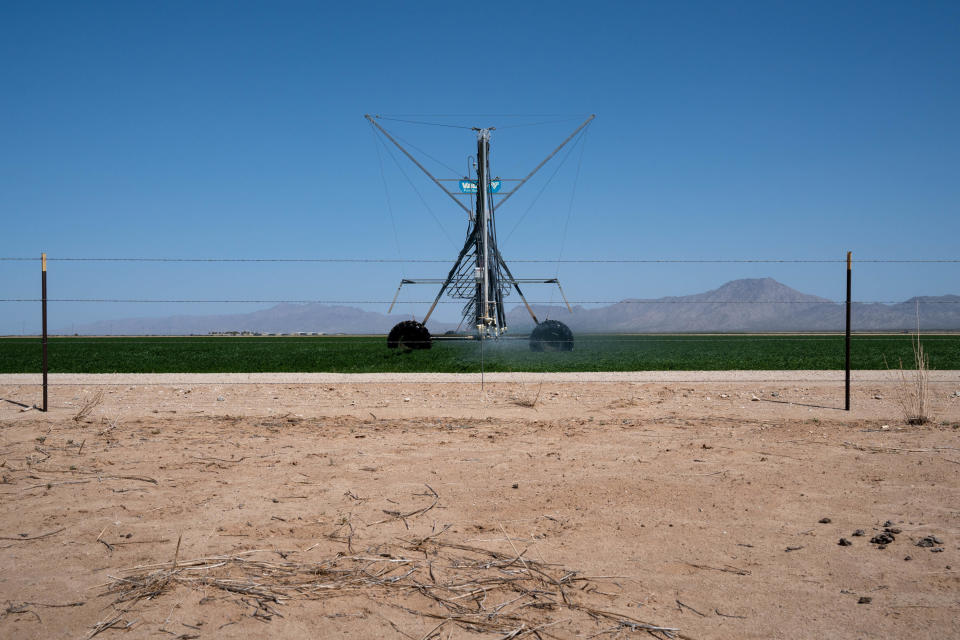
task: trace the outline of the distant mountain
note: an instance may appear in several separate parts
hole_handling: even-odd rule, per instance
[[[844,328],[844,305],[816,296],[800,292],[770,278],[733,280],[714,290],[687,296],[674,296],[655,299],[627,299],[608,306],[588,309],[578,306],[570,314],[565,307],[532,305],[539,319],[557,319],[569,325],[574,332],[707,332],[840,331]],[[272,333],[316,332],[362,334],[384,334],[405,317],[360,310],[352,307],[315,304],[279,304],[271,308],[247,314],[121,319],[78,326],[73,331],[87,335],[183,335],[233,331]],[[898,304],[853,304],[852,325],[856,331],[897,331],[915,329],[918,308],[922,330],[960,330],[960,295],[947,295],[936,297],[915,297]],[[508,325],[514,335],[532,329],[533,322],[523,305],[508,311]],[[452,324],[431,322],[429,328],[434,335],[455,327]]]
[[[800,292],[770,278],[733,280],[716,289],[695,295],[651,299],[630,299],[605,307],[589,309],[575,307],[572,314],[564,307],[532,306],[539,319],[552,318],[564,322],[575,332],[696,332],[841,331],[845,325],[845,306],[820,297]],[[913,298],[898,304],[853,304],[851,326],[856,331],[896,331],[915,329],[918,309],[923,330],[960,330],[960,304],[943,304],[960,301],[960,296],[947,296]],[[517,332],[532,327],[532,319],[521,306],[508,313],[508,325]]]

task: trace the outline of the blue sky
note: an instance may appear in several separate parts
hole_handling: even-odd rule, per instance
[[[464,215],[408,163],[401,165],[430,210],[372,134],[362,114],[435,114],[426,121],[501,127],[556,119],[564,122],[494,131],[493,171],[507,178],[523,175],[587,114],[598,114],[583,140],[544,188],[555,167],[549,166],[497,214],[504,254],[510,258],[841,258],[848,249],[861,258],[956,258],[960,225],[960,5],[953,2],[828,2],[528,3],[112,2],[4,2],[0,7],[0,256],[155,257],[454,258],[465,228]],[[442,276],[444,264],[116,264],[52,262],[51,297],[390,300],[400,276]],[[732,278],[771,276],[803,291],[838,299],[844,294],[841,265],[560,265],[568,297],[584,300],[686,294],[713,288]],[[892,301],[919,294],[958,293],[958,265],[861,265],[857,266],[855,298]],[[53,305],[53,327],[100,318],[251,310],[255,305]],[[471,131],[390,122],[389,129],[456,169],[476,147]],[[38,264],[0,261],[0,297],[36,297]],[[1,304],[0,334],[36,330],[37,304]],[[522,264],[516,276],[553,276],[556,264]],[[432,289],[406,293],[407,300],[432,299]],[[558,298],[546,287],[530,296],[547,302]],[[441,164],[427,164],[445,177],[457,177]],[[404,313],[423,314],[423,305],[404,305]],[[447,114],[530,114],[516,117]]]

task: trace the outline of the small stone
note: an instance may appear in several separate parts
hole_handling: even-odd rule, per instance
[[[872,397],[877,400],[882,400],[883,398],[884,397],[880,394],[876,394]]]
[[[840,546],[851,546],[852,544],[853,543],[845,538],[840,538],[838,542],[839,547]]]
[[[892,534],[899,534],[903,531],[898,527],[886,527],[885,531]]]
[[[776,392],[771,392],[771,397],[779,397],[779,392],[774,391]]]
[[[225,398],[222,396],[218,396],[216,400],[219,402],[221,402],[225,401]]]
[[[410,402],[411,400],[411,398],[409,397],[404,397],[403,400],[403,402]]]
[[[751,400],[752,402],[756,402],[760,400],[759,399],[756,395],[752,395]]]
[[[889,430],[889,425],[883,425],[879,428],[882,430]]]
[[[888,520],[884,522],[882,526],[885,527],[890,527],[894,526],[894,522],[890,520]]]
[[[851,535],[855,537],[865,536],[865,531],[862,529],[858,529],[851,534]]]
[[[942,547],[938,547],[936,548],[932,548],[930,551],[933,553],[937,553],[944,552],[944,548]]]
[[[831,523],[831,519],[827,517],[826,517],[819,519],[819,523],[823,524],[827,524]]]
[[[721,393],[719,396],[720,398],[725,399],[729,398],[730,397],[729,395],[725,393]]]
[[[870,539],[870,542],[876,544],[880,545],[884,545],[889,544],[895,541],[895,538],[893,534],[886,532],[877,535]]]
[[[518,483],[513,483],[512,486],[513,489],[518,489],[519,485]]]
[[[912,559],[912,557],[908,555],[904,557],[905,562],[906,561],[911,561]]]
[[[869,604],[872,602],[872,598],[870,597],[865,596],[861,596],[858,601],[858,604]]]
[[[933,536],[926,536],[917,542],[916,547],[929,548],[933,547],[940,542]]]

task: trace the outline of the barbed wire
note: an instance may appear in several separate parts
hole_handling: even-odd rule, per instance
[[[390,304],[392,300],[334,300],[312,299],[287,300],[281,299],[154,299],[132,298],[48,298],[47,303],[120,303],[233,304],[316,304],[343,305],[347,304],[384,305]],[[571,304],[604,304],[608,305],[621,304],[713,304],[717,305],[730,304],[800,304],[819,305],[823,304],[842,305],[846,301],[822,300],[663,300],[626,299],[622,300],[567,300]],[[960,296],[955,300],[854,300],[851,304],[906,304],[915,302],[921,304],[960,304]],[[30,303],[43,302],[42,298],[0,298],[0,303]],[[397,301],[397,304],[432,304],[434,300],[415,300],[413,301]],[[528,304],[562,306],[556,301],[538,301],[528,300]],[[463,300],[440,300],[437,304],[463,304]]]
[[[379,343],[386,334],[364,334],[362,338],[354,334],[318,333],[314,335],[300,335],[301,332],[256,332],[252,335],[201,334],[160,336],[155,334],[145,335],[116,334],[75,336],[71,334],[51,334],[48,343],[53,348],[76,344],[102,344],[106,340],[116,343],[126,340],[132,345],[148,344],[208,344],[199,341],[234,340],[241,341],[245,344],[276,344],[278,338],[303,340],[305,344],[312,341],[309,348],[314,349],[330,345]],[[834,334],[822,336],[774,336],[761,334],[744,336],[721,334],[711,337],[694,334],[689,337],[665,338],[640,336],[596,337],[596,334],[580,335],[577,344],[584,348],[599,344],[641,342],[646,343],[677,342],[681,343],[720,342],[727,344],[733,342],[836,342],[845,338],[841,330]],[[911,339],[914,334],[900,333],[891,333],[883,336],[851,334],[853,342],[891,342]],[[945,330],[942,334],[923,334],[923,342],[955,342],[960,340],[960,334]],[[38,334],[0,336],[3,340],[19,340],[31,345],[42,339]],[[446,338],[440,333],[432,343],[451,342],[480,342],[474,339],[455,337]],[[514,337],[500,338],[503,343],[527,341],[527,336]],[[540,343],[563,342],[539,340]]]
[[[49,387],[118,387],[199,386],[266,386],[291,385],[310,386],[342,384],[363,385],[382,385],[384,381],[374,380],[341,380],[317,382],[301,381],[180,381],[147,382],[135,381],[114,383],[100,382],[48,382]],[[726,385],[764,384],[758,380],[719,380],[715,379],[651,380],[632,380],[615,377],[581,381],[573,380],[555,381],[545,380],[549,384],[576,384],[581,385],[615,383],[633,383],[637,384],[666,383],[685,384],[689,383]],[[842,377],[813,380],[809,378],[778,378],[768,383],[797,382],[812,386],[845,382]],[[390,384],[463,384],[463,380],[431,380],[427,382],[399,381]],[[0,382],[1,387],[43,387],[41,382]],[[895,381],[889,378],[857,378],[856,383],[890,383]],[[929,380],[930,385],[957,384],[960,378]],[[462,375],[475,376],[478,381],[482,374],[478,372],[451,372],[443,375]],[[317,372],[341,375],[374,375],[369,373],[347,374],[340,372]],[[488,381],[487,384],[517,384],[511,381]],[[842,376],[843,370],[823,370],[824,373],[832,373]],[[54,375],[104,375],[102,374],[50,374]],[[168,375],[166,374],[124,374],[119,375]],[[538,372],[523,372],[535,378]],[[40,375],[37,372],[13,375]],[[543,375],[557,373],[579,373],[578,372],[551,372]],[[486,371],[486,375],[493,373],[511,373]],[[208,406],[224,406],[219,402]],[[663,373],[676,373],[676,371],[664,370]],[[384,375],[394,375],[394,372],[388,372]],[[415,375],[417,372],[405,372]]]
[[[356,258],[192,258],[170,257],[53,257],[47,256],[47,262],[136,262],[159,263],[436,263],[449,264],[452,260],[446,259]],[[593,258],[571,259],[533,259],[511,259],[509,263],[619,264],[733,264],[748,263],[771,264],[818,264],[845,263],[847,259],[810,259],[806,258],[790,259],[741,258],[735,259],[687,259]],[[951,263],[960,263],[960,258],[926,259],[902,259],[869,258],[851,260],[855,263],[934,264]],[[0,261],[17,262],[40,262],[40,257],[0,257]]]

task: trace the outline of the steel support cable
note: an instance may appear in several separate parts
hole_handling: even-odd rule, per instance
[[[382,139],[378,137],[378,141],[382,144],[384,148],[408,183],[414,191],[430,215],[439,227],[444,236],[450,244],[456,247],[455,243],[440,220],[426,201],[411,179],[404,170],[401,164],[390,149]]]
[[[497,130],[501,130],[506,129],[538,126],[552,124],[563,123],[578,120],[582,117],[580,115],[562,119],[517,124],[497,126]]]
[[[394,131],[389,132],[398,140],[413,149],[417,151],[427,158],[447,169],[451,171],[453,175],[459,175],[459,171],[442,161],[436,158],[421,148],[398,135]]]
[[[397,118],[378,115],[374,115],[373,117],[380,120],[386,120],[428,126],[435,126],[471,130],[474,128],[467,125],[460,125],[444,123],[438,123],[419,121],[409,120]]]
[[[592,122],[584,128],[579,142],[580,146],[580,153],[574,179],[568,206],[568,210],[561,238],[560,248],[556,265],[555,274],[559,286],[559,273],[569,227],[570,222],[572,215],[576,192],[581,172],[587,137]],[[555,292],[551,288],[551,304],[553,304],[554,296]]]
[[[574,151],[581,140],[582,131],[573,144],[569,146],[549,177],[526,209],[517,220],[505,239],[504,243],[508,243],[515,232],[539,200]],[[524,262],[555,262],[557,261],[539,260],[511,260],[515,263]]]
[[[559,270],[565,247],[565,242],[568,232],[569,225],[572,215],[576,192],[582,168],[583,160],[587,138],[590,128],[590,123],[584,129],[581,135],[580,146],[580,153],[575,174],[568,207],[568,211],[561,239],[561,243],[560,250],[557,261],[557,268],[556,275],[559,276]]]
[[[379,148],[380,142],[374,127],[370,123],[370,129],[377,154],[379,167],[392,228],[395,241],[398,258],[401,262],[401,273],[404,278],[406,277],[405,270],[405,264],[403,261],[403,257],[400,246],[399,236],[388,187],[385,176],[385,172],[382,160],[382,155]]]
[[[461,113],[457,114],[391,114],[381,117],[400,118],[438,118],[471,117],[515,117],[532,118],[536,117],[541,118],[577,118],[584,117],[587,113],[575,114],[510,114],[488,113]]]

